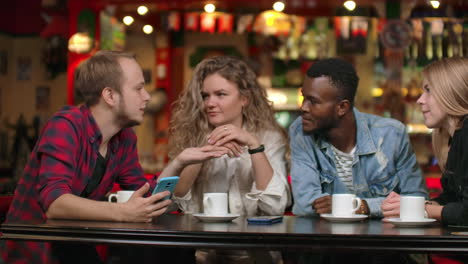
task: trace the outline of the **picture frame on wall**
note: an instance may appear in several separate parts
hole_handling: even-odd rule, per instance
[[[50,87],[46,86],[37,86],[36,89],[36,110],[40,111],[41,110],[47,111],[50,107]]]
[[[22,56],[24,57],[18,57],[17,60],[17,80],[20,81],[24,81],[31,80],[32,70],[32,61],[31,57],[26,57]]]
[[[0,52],[0,75],[7,75],[8,71],[8,56],[7,51],[3,50],[1,51]]]

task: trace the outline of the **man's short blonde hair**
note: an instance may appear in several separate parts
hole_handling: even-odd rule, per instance
[[[98,52],[94,55],[79,65],[79,66],[74,73],[74,86],[77,93],[84,101],[89,106],[97,104],[101,96],[102,91],[105,87],[109,87],[119,92],[120,92],[122,83],[123,73],[119,60],[123,58],[135,59],[135,55],[127,52],[111,51],[104,50]]]

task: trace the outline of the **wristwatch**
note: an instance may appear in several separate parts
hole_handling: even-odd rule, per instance
[[[259,147],[252,149],[248,149],[248,153],[252,155],[253,154],[261,152],[264,152],[265,148],[263,144],[262,143]]]

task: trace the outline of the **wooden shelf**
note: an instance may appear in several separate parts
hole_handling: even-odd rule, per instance
[[[411,123],[406,125],[408,134],[416,134],[427,135],[431,135],[432,131],[433,130],[428,128],[424,125],[426,124],[413,124]]]

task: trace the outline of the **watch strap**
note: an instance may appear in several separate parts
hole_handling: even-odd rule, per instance
[[[252,149],[248,149],[248,153],[252,155],[253,154],[261,152],[264,152],[265,148],[263,144],[262,143],[259,147]]]

